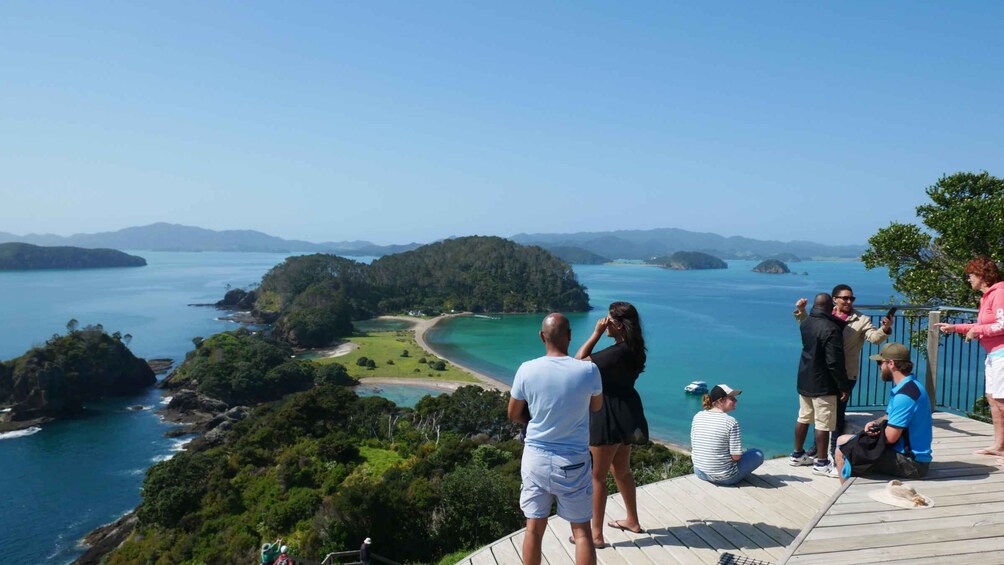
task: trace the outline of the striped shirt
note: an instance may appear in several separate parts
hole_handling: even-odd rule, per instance
[[[727,480],[739,473],[737,464],[730,455],[742,455],[740,426],[734,418],[723,412],[715,410],[702,410],[695,415],[692,422],[691,439],[692,460],[694,467],[716,480]]]

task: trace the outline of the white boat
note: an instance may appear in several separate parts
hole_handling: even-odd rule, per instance
[[[689,394],[699,395],[708,394],[708,387],[706,381],[694,381],[684,387],[684,391]]]

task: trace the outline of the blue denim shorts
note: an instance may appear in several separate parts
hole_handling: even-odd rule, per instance
[[[552,503],[557,498],[557,515],[571,523],[580,523],[589,522],[592,517],[592,497],[593,491],[591,474],[592,468],[590,452],[572,455],[558,455],[530,446],[525,446],[521,465],[522,486],[520,498],[520,507],[526,517],[532,519],[547,518],[550,514]]]

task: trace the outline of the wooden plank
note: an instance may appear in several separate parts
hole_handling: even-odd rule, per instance
[[[650,533],[659,544],[665,547],[675,546],[677,544],[690,549],[691,553],[702,563],[716,564],[719,560],[718,552],[700,536],[689,527],[685,520],[681,519],[669,510],[668,506],[672,504],[673,500],[655,489],[657,484],[647,485],[645,489],[638,491],[650,499],[647,508],[655,512],[662,518],[659,523],[664,524],[660,531],[649,529]]]
[[[663,553],[655,552],[657,562],[677,563],[681,565],[700,565],[705,562],[678,537],[672,534],[672,530],[686,529],[678,524],[677,519],[669,514],[651,495],[648,491],[650,484],[638,489],[637,499],[639,518],[648,535],[648,539],[655,544],[649,551],[655,551],[655,547],[659,548]],[[681,480],[677,478],[670,481]]]
[[[691,529],[717,550],[742,553],[760,560],[772,561],[775,557],[760,547],[746,535],[750,531],[754,531],[769,540],[754,528],[744,524],[742,528],[737,528],[736,525],[720,518],[716,512],[696,498],[692,493],[686,490],[686,485],[684,481],[678,481],[674,490],[675,495],[672,499],[675,503],[671,511],[686,521]]]
[[[739,519],[748,522],[768,536],[780,547],[785,547],[792,542],[803,524],[797,524],[791,519],[776,512],[771,508],[761,503],[741,489],[737,488],[712,488],[704,491],[707,495]],[[696,482],[702,481],[694,475],[689,475],[685,480]],[[795,532],[790,531],[789,527],[795,527]]]
[[[562,528],[566,532],[563,536],[564,539],[558,537],[557,528],[553,527],[550,520],[542,538],[541,550],[544,557],[549,565],[565,565],[570,563],[574,563],[574,552],[570,555],[566,548],[569,544],[566,539],[570,533],[570,528]]]
[[[470,556],[470,565],[498,565],[489,547]]]
[[[513,544],[514,549],[517,553],[522,563],[523,547],[523,543],[525,535],[525,528],[513,534],[510,538]]]
[[[787,513],[799,517],[800,523],[806,523],[812,519],[818,509],[819,505],[814,501],[803,496],[790,485],[786,483],[769,482],[764,478],[765,474],[751,476],[737,486],[741,490],[749,488],[757,489],[749,494],[762,500],[768,499],[767,504],[775,504]],[[749,486],[743,485],[745,481]]]
[[[604,539],[611,544],[612,552],[627,563],[642,565],[655,563],[653,559],[642,550],[635,542],[640,539],[649,538],[647,533],[637,534],[610,527],[605,524],[626,514],[621,496],[617,494],[609,497],[607,501],[606,510],[603,522],[604,526]]]
[[[513,537],[508,537],[491,546],[491,550],[498,565],[522,565],[522,560],[513,543]]]
[[[898,537],[902,534],[909,532],[918,532],[929,530],[952,528],[962,528],[996,524],[1004,524],[1004,514],[992,513],[983,513],[949,517],[932,516],[927,519],[878,524],[874,523],[820,528],[814,528],[806,538],[807,541],[844,538],[850,541],[871,535],[894,534]],[[926,514],[927,510],[916,510],[908,512],[915,514]]]
[[[862,565],[872,563],[887,563],[894,560],[904,563],[912,563],[914,559],[925,558],[939,558],[934,563],[954,564],[963,563],[983,563],[982,556],[994,556],[994,552],[1004,551],[1004,536],[994,538],[985,538],[976,543],[971,540],[931,543],[925,543],[870,549],[845,548],[839,551],[809,555],[797,555],[786,561],[787,565],[817,564],[822,565]],[[962,560],[957,557],[960,553],[972,553],[975,548],[981,549],[980,558],[974,561]]]
[[[783,555],[778,561],[778,565],[783,565],[789,563],[792,557],[797,553],[801,552],[801,548],[804,543],[805,539],[822,518],[832,507],[833,501],[838,500],[841,495],[854,485],[856,479],[853,477],[844,483],[831,499],[830,504],[821,508],[811,522],[805,526],[793,542],[788,547]]]
[[[1002,535],[1002,528],[996,524],[983,526],[946,528],[919,532],[906,532],[901,535],[892,536],[888,535],[872,535],[860,536],[853,540],[854,547],[868,549],[940,543],[998,537]],[[847,549],[848,540],[841,539],[811,540],[807,539],[799,546],[798,554],[826,553],[838,551]]]
[[[751,522],[739,516],[727,506],[720,504],[708,504],[707,501],[715,501],[711,491],[723,489],[736,492],[735,488],[717,486],[699,479],[691,475],[678,482],[679,488],[691,496],[682,498],[685,504],[693,500],[698,506],[690,509],[698,515],[703,513],[709,518],[716,518],[726,525],[736,530],[752,543],[750,547],[741,550],[749,556],[758,559],[765,559],[758,555],[765,554],[769,556],[766,560],[773,561],[783,553],[778,549],[787,545],[779,543],[766,534],[755,527]]]
[[[903,509],[887,507],[889,511],[838,515],[828,514],[817,524],[817,529],[822,528],[860,524],[870,524],[924,520],[936,517],[949,517],[996,512],[1004,512],[1004,501],[952,506],[938,506],[920,511],[902,511]]]

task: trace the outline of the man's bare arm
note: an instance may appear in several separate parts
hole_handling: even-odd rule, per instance
[[[508,408],[508,418],[515,423],[527,426],[530,420],[527,416],[529,413],[526,401],[524,400],[520,400],[510,397]]]

